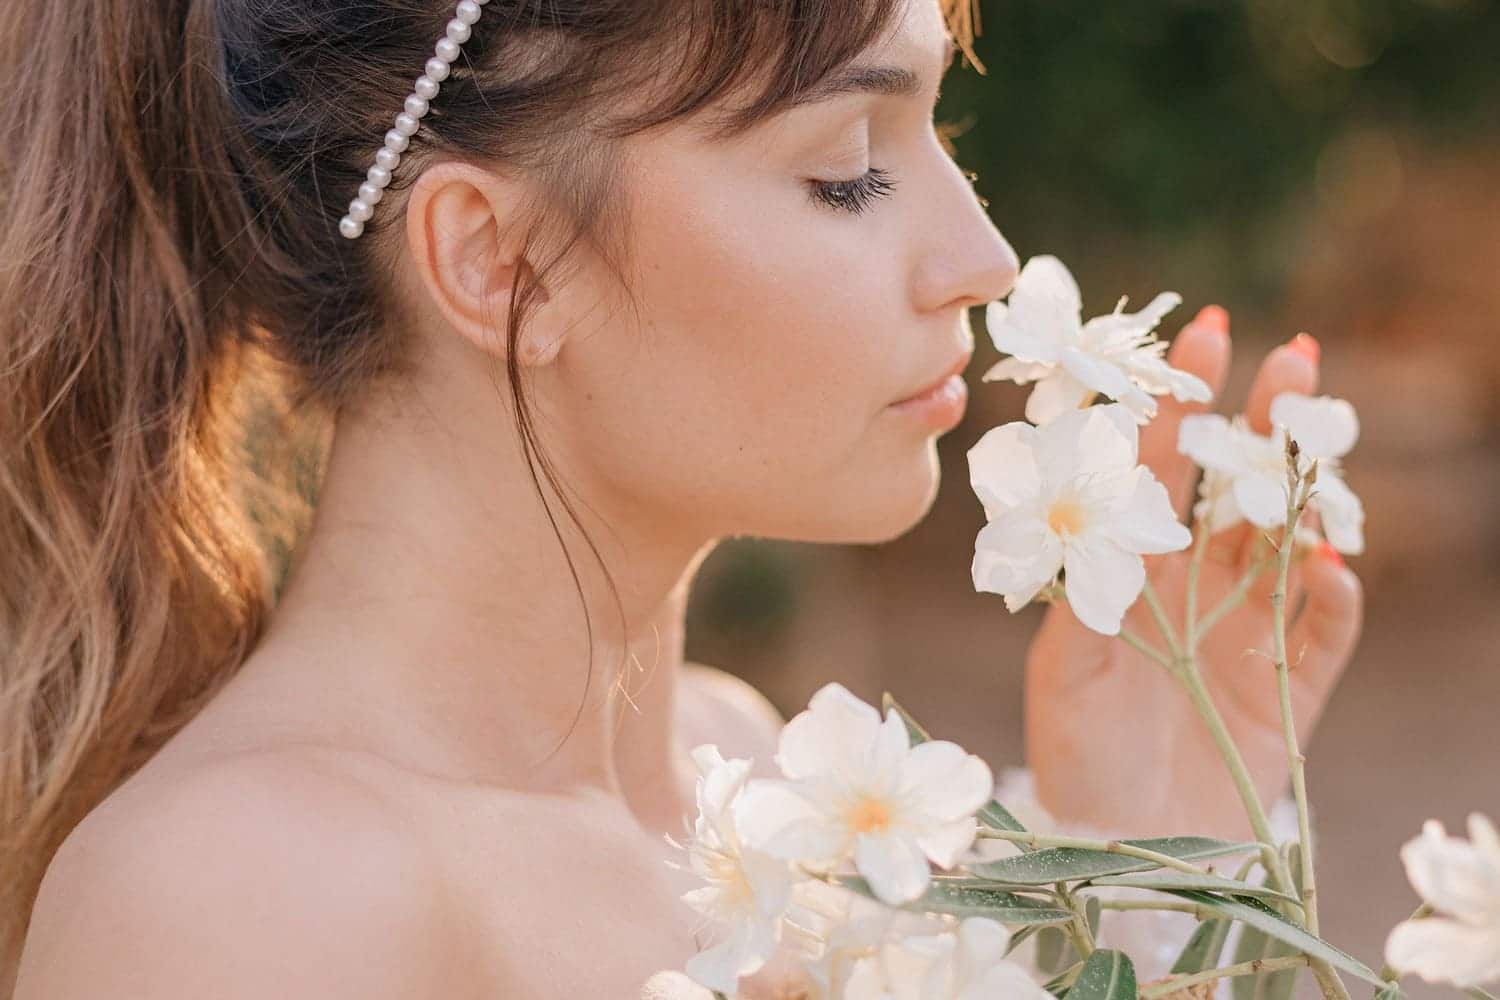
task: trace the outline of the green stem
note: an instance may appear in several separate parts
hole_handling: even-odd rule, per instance
[[[1262,863],[1271,877],[1273,887],[1285,893],[1295,894],[1290,877],[1274,847],[1275,841],[1266,812],[1244,759],[1203,682],[1195,660],[1189,659],[1183,662],[1179,675],[1221,754],[1242,801],[1256,838],[1261,844]]]
[[[1095,949],[1093,934],[1088,924],[1086,911],[1077,904],[1075,897],[1068,889],[1066,883],[1058,882],[1055,887],[1059,896],[1066,908],[1073,913],[1073,918],[1069,925],[1069,932],[1081,959],[1087,959]]]
[[[997,839],[1042,848],[1069,848],[1118,854],[1152,862],[1160,867],[1172,868],[1187,873],[1201,875],[1208,874],[1204,869],[1172,856],[1118,841],[1108,841],[1060,835],[1041,834],[1028,831],[1013,831],[982,828],[977,831],[978,838]]]
[[[1171,669],[1173,663],[1168,655],[1150,644],[1131,630],[1122,627],[1118,637],[1140,652],[1167,668]]]
[[[1252,585],[1265,571],[1275,565],[1275,555],[1271,557],[1255,561],[1237,582],[1235,588],[1220,601],[1195,627],[1195,634],[1200,640],[1226,615],[1244,602]]]
[[[1155,1000],[1195,986],[1221,979],[1289,969],[1309,965],[1311,960],[1305,955],[1253,960],[1206,971],[1172,978],[1166,982],[1140,988],[1138,994],[1140,1000]]]
[[[1210,534],[1210,526],[1213,514],[1211,508],[1204,519],[1200,521],[1196,527],[1197,534],[1189,565],[1187,579],[1185,633],[1185,644],[1187,653],[1191,655],[1196,653],[1199,636],[1197,617],[1199,592],[1199,580]]]
[[[1162,635],[1168,646],[1173,659],[1182,659],[1184,652],[1183,648],[1154,588],[1148,578],[1143,587],[1142,594],[1147,605],[1151,612]]]

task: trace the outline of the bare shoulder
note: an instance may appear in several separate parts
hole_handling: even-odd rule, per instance
[[[449,986],[436,977],[452,965],[439,882],[393,808],[372,789],[319,763],[315,755],[269,751],[238,755],[124,786],[87,816],[63,843],[44,875],[22,956],[14,1000],[58,1000],[102,996],[172,998],[298,996],[381,998],[432,996]]]
[[[695,715],[686,722],[691,742],[717,742],[726,756],[752,756],[758,765],[769,762],[776,751],[780,732],[785,720],[769,699],[746,681],[725,671],[695,663],[683,663],[684,688]]]

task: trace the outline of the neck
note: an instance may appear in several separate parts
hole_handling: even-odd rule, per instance
[[[598,789],[625,799],[642,818],[677,826],[679,758],[672,721],[683,657],[685,607],[692,575],[714,544],[711,538],[662,532],[674,519],[588,498],[586,528],[611,572],[620,602],[618,608],[587,543],[548,491],[577,573],[576,582],[524,461],[518,440],[497,441],[496,429],[511,426],[505,404],[484,381],[493,409],[459,412],[485,393],[446,392],[415,407],[349,408],[340,415],[313,525],[302,545],[261,648],[289,654],[251,658],[297,672],[297,700],[322,724],[417,767],[470,781],[526,790]]]

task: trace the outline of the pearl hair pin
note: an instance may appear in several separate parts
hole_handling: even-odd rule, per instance
[[[436,42],[434,56],[426,61],[424,74],[415,81],[413,92],[406,97],[403,111],[396,116],[393,128],[386,133],[384,146],[377,154],[364,182],[339,225],[339,232],[351,241],[360,237],[376,206],[381,200],[403,153],[408,149],[410,137],[418,131],[421,118],[427,114],[431,102],[450,73],[450,64],[458,60],[461,45],[470,38],[472,25],[479,20],[485,0],[459,0],[454,17],[447,23],[445,35]]]

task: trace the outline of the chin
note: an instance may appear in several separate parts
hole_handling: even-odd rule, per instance
[[[838,523],[830,526],[831,535],[820,540],[842,544],[883,544],[904,535],[924,519],[934,504],[940,484],[940,470],[935,437],[929,439],[914,461],[886,467],[883,475],[869,479],[863,485],[859,498],[845,505]]]

